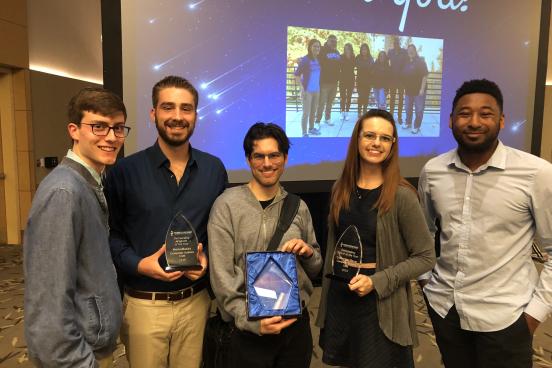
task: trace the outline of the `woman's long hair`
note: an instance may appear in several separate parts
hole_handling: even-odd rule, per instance
[[[320,41],[316,39],[312,38],[314,39],[309,40],[308,44],[307,45],[307,55],[309,59],[314,60],[315,58],[313,54],[312,53],[312,45],[316,43],[317,43],[320,45],[321,45]]]
[[[350,60],[354,60],[355,58],[354,50],[352,44],[350,43],[346,43],[344,46],[344,50],[342,56],[342,57],[347,58]],[[350,53],[348,58],[347,56],[347,49]]]
[[[371,52],[368,44],[366,43],[362,43],[360,47],[360,51],[359,52],[360,58],[365,59],[369,59],[371,56]],[[362,50],[365,49],[366,49],[367,52],[366,56],[363,56],[362,54]]]
[[[400,175],[398,151],[398,138],[396,125],[393,117],[388,111],[377,109],[371,109],[359,118],[354,127],[348,148],[343,170],[340,176],[333,186],[331,195],[329,220],[335,224],[339,224],[339,214],[342,209],[348,209],[349,207],[351,193],[355,191],[360,172],[359,138],[361,133],[364,120],[374,117],[379,117],[384,119],[393,125],[393,136],[395,140],[386,159],[381,163],[382,167],[383,181],[381,193],[373,208],[377,208],[380,215],[389,211],[393,205],[397,189],[399,185],[405,186],[416,192],[415,188],[410,184]]]

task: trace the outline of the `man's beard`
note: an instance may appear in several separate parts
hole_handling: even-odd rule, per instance
[[[486,152],[494,148],[496,144],[499,132],[499,130],[496,131],[496,133],[485,137],[483,141],[479,143],[472,143],[467,140],[465,140],[463,136],[463,132],[458,132],[453,129],[453,135],[459,146],[464,152],[471,153],[479,153]]]
[[[162,128],[156,116],[155,120],[155,124],[159,135],[164,142],[173,147],[179,147],[187,143],[192,135],[194,130],[193,125],[184,120],[180,120],[172,119],[162,122]],[[181,138],[176,138],[170,137],[167,133],[165,129],[166,126],[173,128],[179,127],[188,129],[188,134]]]

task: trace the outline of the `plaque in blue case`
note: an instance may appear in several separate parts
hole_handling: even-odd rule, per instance
[[[280,316],[289,318],[301,315],[301,306],[298,282],[297,278],[296,257],[294,253],[280,252],[248,252],[246,256],[246,291],[248,319],[251,320],[275,316]]]

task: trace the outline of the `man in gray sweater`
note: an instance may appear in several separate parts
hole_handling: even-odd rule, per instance
[[[211,210],[208,228],[211,284],[216,297],[218,308],[224,320],[235,325],[230,344],[230,360],[227,364],[232,367],[255,366],[278,367],[309,367],[312,350],[312,339],[306,307],[313,289],[310,279],[318,274],[322,265],[320,250],[315,237],[311,216],[305,203],[301,200],[298,212],[282,239],[277,250],[295,253],[297,257],[297,270],[303,313],[299,318],[287,319],[277,316],[252,321],[247,318],[245,287],[245,252],[265,251],[277,225],[284,198],[288,193],[278,184],[288,158],[289,141],[283,130],[275,124],[256,123],[249,130],[244,139],[245,156],[252,172],[252,178],[247,184],[228,189],[216,200]]]
[[[74,143],[63,160],[41,183],[34,198],[24,237],[25,306],[25,333],[30,359],[38,367],[67,368],[71,367],[104,368],[112,366],[112,353],[115,347],[122,319],[122,306],[108,240],[108,210],[101,183],[101,176],[105,166],[113,164],[130,128],[125,126],[126,110],[120,97],[102,88],[85,88],[72,98],[69,104],[69,122],[67,130]]]

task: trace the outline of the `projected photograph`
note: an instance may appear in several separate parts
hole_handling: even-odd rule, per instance
[[[286,109],[286,131],[289,137],[350,137],[357,118],[369,109],[378,108],[390,111],[395,116],[399,137],[438,137],[440,133],[440,119],[443,64],[443,40],[439,39],[369,33],[298,27],[287,27]]]

